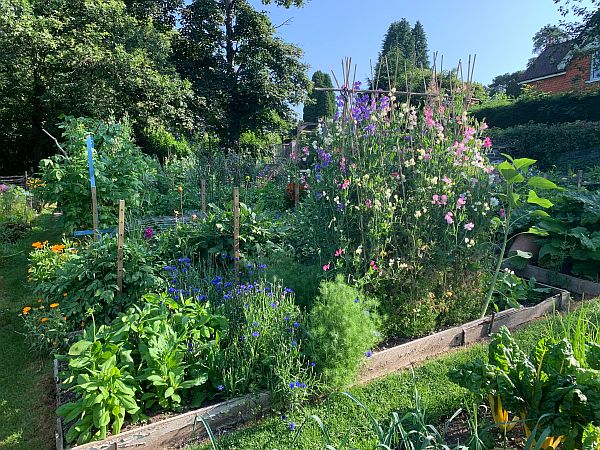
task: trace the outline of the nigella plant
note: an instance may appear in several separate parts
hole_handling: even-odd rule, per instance
[[[314,194],[308,197],[320,210],[318,227],[324,230],[321,255],[323,271],[330,277],[338,272],[360,281],[367,291],[382,296],[382,307],[389,318],[388,334],[418,334],[427,332],[441,325],[466,319],[477,314],[484,289],[482,274],[490,267],[492,230],[491,219],[500,212],[493,207],[490,178],[493,169],[484,153],[493,144],[485,135],[486,125],[470,118],[464,108],[466,101],[461,96],[444,102],[433,94],[421,106],[397,102],[393,91],[384,95],[360,94],[340,99],[340,108],[346,100],[349,114],[341,115],[343,119],[323,127],[315,145],[317,156],[309,183]]]

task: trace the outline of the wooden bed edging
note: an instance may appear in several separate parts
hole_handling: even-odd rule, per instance
[[[578,294],[593,297],[600,296],[600,283],[587,280],[564,274],[554,271],[531,265],[527,265],[524,270],[516,270],[515,272],[520,276],[529,278],[534,277],[539,283],[550,284],[572,292]]]
[[[560,289],[552,288],[553,295],[537,305],[518,309],[511,308],[494,315],[479,319],[421,338],[373,354],[362,371],[359,383],[366,383],[398,370],[423,361],[431,357],[454,350],[461,347],[484,340],[491,333],[496,332],[503,324],[511,330],[555,311],[566,309],[570,296],[569,292]]]
[[[535,306],[503,311],[495,315],[473,321],[375,353],[368,361],[357,383],[363,384],[427,359],[485,339],[492,332],[496,332],[503,324],[512,329],[526,324],[556,310],[567,310],[570,293],[561,289],[552,288],[552,296]],[[271,406],[269,393],[260,394],[241,397],[177,415],[147,425],[136,427],[106,439],[74,447],[67,447],[68,450],[75,450],[162,449],[178,447],[194,439],[201,439],[207,437],[204,427],[198,417],[203,416],[213,430],[243,423],[259,416],[269,410]],[[65,450],[62,432],[62,420],[57,418],[56,445],[57,450]],[[60,390],[57,361],[55,361],[55,379],[57,383],[57,395]]]

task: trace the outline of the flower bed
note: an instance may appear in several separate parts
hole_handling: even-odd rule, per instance
[[[156,449],[181,445],[187,442],[207,438],[206,431],[199,418],[203,417],[213,430],[227,428],[243,423],[258,417],[270,409],[269,393],[262,393],[257,395],[245,396],[176,415],[125,431],[119,434],[100,441],[73,447],[64,447],[62,420],[57,419],[57,450],[68,448],[72,450],[105,450],[119,448],[134,447],[138,449]],[[556,311],[566,310],[570,299],[569,293],[563,289],[552,288],[552,296],[535,306],[517,309],[513,308],[455,327],[375,353],[369,359],[361,374],[359,383],[365,383],[412,365],[420,363],[431,357],[454,350],[484,340],[492,332],[496,332],[503,325],[513,329]],[[55,375],[57,382],[57,395],[60,400],[62,393],[58,375],[58,363],[55,362]]]

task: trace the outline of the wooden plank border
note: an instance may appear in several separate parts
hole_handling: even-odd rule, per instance
[[[569,308],[570,295],[567,291],[551,287],[552,296],[535,306],[506,310],[495,315],[476,320],[375,353],[368,361],[361,374],[358,384],[363,384],[434,357],[486,339],[490,332],[495,332],[504,324],[512,330],[555,311],[563,311]],[[111,450],[132,448],[144,450],[170,448],[180,446],[192,440],[198,440],[207,438],[204,428],[198,417],[203,416],[213,430],[237,425],[259,417],[272,408],[268,392],[255,395],[245,396],[170,417],[144,426],[140,426],[103,440],[68,448],[70,450]],[[60,417],[57,421],[56,446],[57,450],[63,450],[62,425]],[[55,361],[55,375],[57,383],[57,395],[60,391],[58,373],[58,367]]]
[[[550,284],[577,294],[592,297],[600,296],[600,283],[587,280],[568,275],[531,265],[527,265],[525,269],[514,271],[520,276],[528,278],[534,277],[539,283]]]

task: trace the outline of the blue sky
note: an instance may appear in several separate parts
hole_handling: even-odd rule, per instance
[[[278,25],[290,18],[290,23],[278,29],[278,33],[284,40],[296,44],[304,50],[304,61],[310,65],[309,76],[316,70],[335,71],[336,75],[341,74],[341,60],[349,55],[357,66],[357,78],[364,81],[370,74],[370,59],[375,62],[384,35],[391,22],[407,18],[412,26],[419,19],[423,25],[427,35],[430,54],[435,51],[444,56],[444,68],[455,67],[461,58],[465,67],[470,54],[477,55],[474,80],[487,84],[497,75],[524,69],[528,60],[532,55],[532,36],[545,24],[558,24],[562,18],[553,0],[502,0],[493,2],[488,0],[433,0],[425,1],[403,0],[310,0],[306,6],[287,10],[281,7],[265,6],[258,0],[250,0],[255,7],[268,12],[274,25]]]

